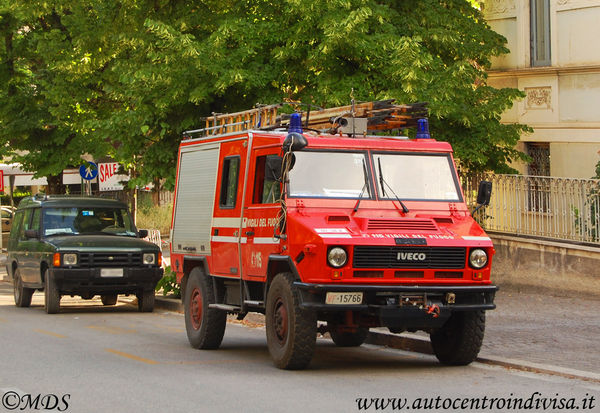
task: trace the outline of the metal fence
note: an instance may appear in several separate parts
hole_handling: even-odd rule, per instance
[[[548,238],[554,240],[582,242],[600,245],[600,179],[577,179],[533,176],[485,174],[463,180],[463,187],[468,204],[474,208],[479,180],[487,180],[493,182],[492,198],[489,206],[478,211],[475,216],[485,229],[505,233]]]

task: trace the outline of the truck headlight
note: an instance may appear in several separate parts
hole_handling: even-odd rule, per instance
[[[476,269],[480,269],[484,267],[487,263],[488,262],[488,258],[487,254],[484,250],[480,249],[473,249],[470,254],[469,258],[470,266]]]
[[[77,254],[73,253],[64,253],[62,259],[62,264],[65,266],[72,266],[77,265],[78,259]]]
[[[339,268],[345,265],[347,261],[347,253],[343,248],[339,247],[334,247],[329,250],[327,258],[329,265],[335,268]]]
[[[156,257],[154,253],[144,253],[143,256],[143,264],[147,265],[151,265],[155,264],[156,260]]]

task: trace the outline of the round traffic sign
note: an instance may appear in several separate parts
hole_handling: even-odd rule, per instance
[[[93,162],[86,162],[86,163],[80,166],[79,171],[82,178],[86,180],[92,180],[96,178],[98,174],[98,165]]]

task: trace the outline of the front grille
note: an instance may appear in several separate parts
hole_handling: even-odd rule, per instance
[[[380,219],[372,219],[368,221],[367,230],[386,230],[409,231],[437,231],[437,227],[431,220],[407,219],[402,220]]]
[[[465,266],[466,252],[466,248],[447,248],[425,247],[391,247],[369,246],[354,246],[353,268],[400,268],[453,269],[463,269]]]
[[[133,267],[142,265],[142,253],[79,253],[79,266],[88,268],[95,267],[101,267],[105,268],[110,267]]]

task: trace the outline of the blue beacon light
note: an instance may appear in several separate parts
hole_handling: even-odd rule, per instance
[[[301,134],[303,133],[301,116],[299,113],[292,113],[290,117],[290,120],[288,132],[291,133],[297,133]]]
[[[428,120],[429,119],[422,118],[424,119],[418,119],[417,124],[417,128],[416,139],[430,139]]]

